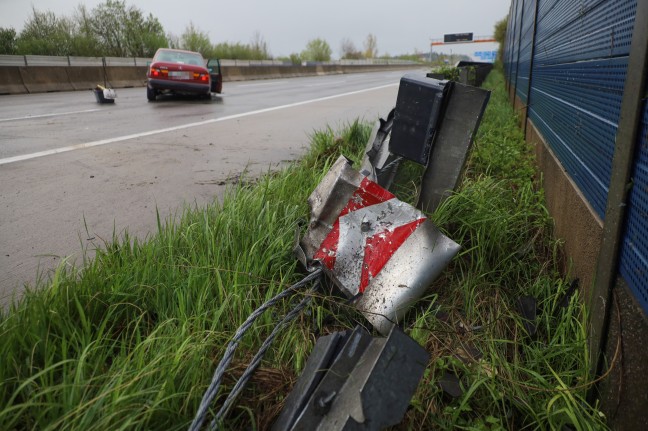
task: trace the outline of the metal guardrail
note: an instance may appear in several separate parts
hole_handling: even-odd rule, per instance
[[[102,66],[102,60],[105,58],[106,66],[145,66],[151,62],[151,58],[93,57],[59,56],[27,55],[0,55],[0,66],[68,66],[72,67],[79,66]],[[316,65],[331,66],[340,65],[345,66],[386,65],[399,65],[416,64],[416,62],[406,60],[388,59],[364,59],[362,60],[343,60],[324,62],[305,62],[301,64],[304,66],[311,66]],[[222,59],[220,65],[227,66],[237,66],[241,67],[258,66],[295,66],[291,63],[277,60],[244,60]]]
[[[0,66],[32,66],[36,67],[41,66],[68,66],[72,67],[93,66],[102,66],[104,58],[107,66],[146,66],[152,59],[144,58],[99,57],[54,56],[30,55],[0,55]]]

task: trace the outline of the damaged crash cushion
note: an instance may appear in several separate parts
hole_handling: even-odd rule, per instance
[[[334,215],[329,211],[312,211],[311,228],[319,231],[317,235],[307,234],[305,238],[323,238],[314,248],[312,259],[321,262],[325,271],[348,297],[357,297],[354,303],[378,331],[386,335],[394,323],[402,319],[408,307],[419,299],[459,250],[458,244],[442,234],[421,212],[412,206],[399,200],[392,194],[375,183],[355,172],[346,159],[341,158],[331,169],[316,191],[319,207],[336,207],[328,200],[337,200],[337,211]],[[346,187],[340,187],[338,182],[343,182]],[[321,184],[326,184],[327,189],[320,188]],[[346,191],[341,196],[340,190]]]

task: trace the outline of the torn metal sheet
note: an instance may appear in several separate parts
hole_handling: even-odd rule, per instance
[[[393,124],[395,110],[391,110],[386,120],[381,119],[376,123],[368,140],[360,170],[361,174],[367,177],[372,181],[377,183],[382,187],[388,189],[391,187],[403,157],[392,154],[389,150],[390,135]]]
[[[304,371],[286,400],[285,406],[272,429],[276,431],[283,430],[377,430],[398,424],[402,419],[421,378],[429,360],[429,353],[394,325],[387,338],[372,338],[362,327],[357,327],[351,332],[338,333],[319,339],[305,366]]]
[[[311,210],[308,228],[303,238],[295,248],[295,253],[305,267],[311,270],[314,255],[322,242],[331,230],[335,221],[350,197],[362,180],[363,176],[350,167],[350,161],[341,155],[308,198],[308,203]]]
[[[459,245],[439,232],[437,228],[417,209],[399,200],[391,193],[353,170],[347,160],[341,156],[309,198],[312,216],[309,228],[301,243],[302,249],[309,262],[315,260],[321,263],[326,273],[347,296],[354,299],[354,304],[381,334],[388,334],[393,323],[400,321],[409,307],[419,299],[459,250]]]

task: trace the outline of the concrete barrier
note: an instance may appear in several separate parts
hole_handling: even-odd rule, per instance
[[[104,83],[104,68],[100,66],[0,66],[0,94],[14,94],[81,90],[87,90]],[[413,69],[421,69],[423,65],[310,65],[306,66],[262,65],[240,66],[222,66],[223,81],[228,82],[251,80],[286,78],[378,71]],[[106,66],[105,71],[107,84],[114,88],[143,87],[146,83],[147,66]]]
[[[17,67],[0,67],[0,94],[22,94],[29,93],[23,82],[20,72]]]
[[[113,66],[109,67],[106,67],[107,78],[109,85],[115,88],[143,87],[146,83],[146,76],[147,68],[139,66]]]
[[[104,85],[104,72],[102,67],[95,67],[91,66],[89,67],[68,67],[67,72],[70,82],[75,90],[87,90],[95,88],[97,84]]]
[[[74,89],[69,79],[67,72],[67,67],[53,66],[51,67],[18,67],[22,80],[29,93],[53,92],[60,91],[73,91]]]

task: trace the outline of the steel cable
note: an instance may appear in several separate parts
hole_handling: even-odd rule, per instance
[[[204,421],[211,403],[218,392],[221,381],[226,370],[234,356],[234,352],[243,336],[259,316],[269,308],[273,306],[282,299],[293,293],[298,289],[318,278],[322,272],[321,268],[318,268],[302,279],[302,280],[287,288],[263,304],[253,312],[237,330],[235,334],[228,344],[225,352],[215,371],[209,386],[202,399],[195,417],[190,426],[188,431],[199,431]],[[281,326],[284,322],[292,312],[291,311],[277,327]],[[301,303],[296,307],[301,307]],[[310,299],[309,297],[304,299]]]
[[[217,429],[220,423],[238,397],[238,396],[245,386],[258,366],[269,347],[281,330],[291,321],[298,317],[301,312],[310,302],[312,298],[309,294],[313,293],[316,289],[318,282],[314,286],[296,307],[290,311],[274,329],[264,342],[257,353],[248,366],[224,402],[222,407],[215,416],[210,425],[210,430]]]

